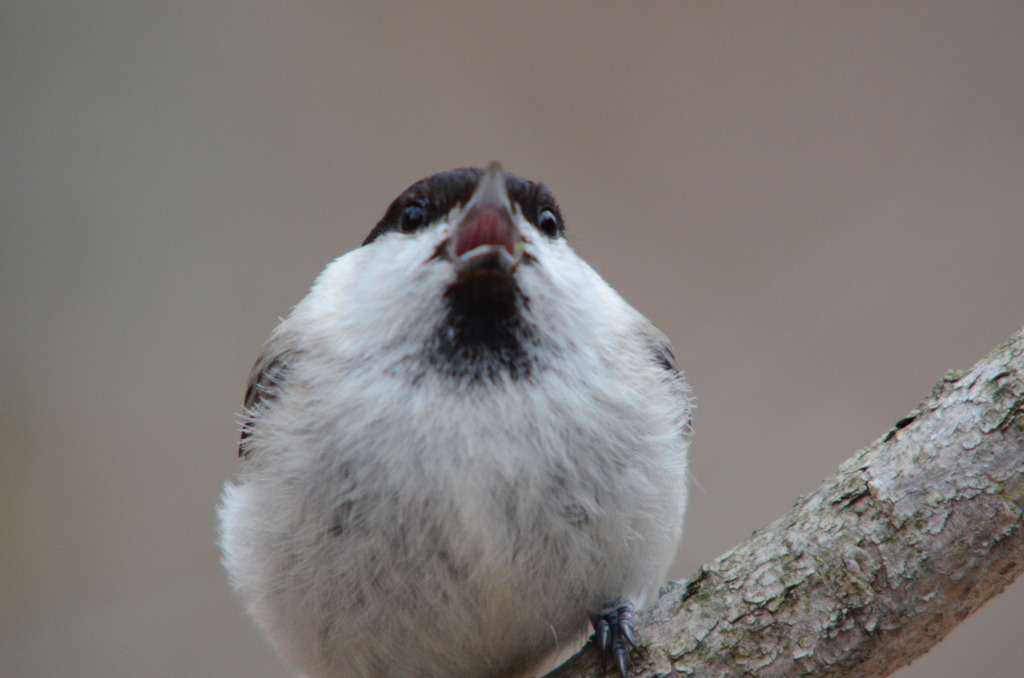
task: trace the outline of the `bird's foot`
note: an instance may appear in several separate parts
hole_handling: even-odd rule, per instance
[[[608,612],[592,616],[591,620],[595,633],[595,641],[604,658],[611,654],[621,678],[628,678],[628,670],[630,665],[629,648],[638,649],[635,640],[633,615],[635,611],[634,605],[628,601]]]

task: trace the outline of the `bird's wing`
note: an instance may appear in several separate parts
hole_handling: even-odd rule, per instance
[[[239,456],[243,458],[249,456],[248,441],[260,419],[277,399],[290,372],[292,363],[301,351],[287,334],[275,332],[265,344],[259,357],[251,370],[244,398],[243,422],[241,430],[239,446]]]
[[[665,370],[670,391],[677,401],[678,405],[678,417],[681,435],[688,435],[691,424],[691,413],[692,407],[690,390],[679,368],[669,340],[666,335],[648,321],[640,327],[639,334],[647,346],[650,357],[654,362]]]
[[[679,369],[668,337],[656,327],[652,324],[648,323],[640,328],[640,333],[648,347],[650,353],[657,363],[670,372],[678,373]]]

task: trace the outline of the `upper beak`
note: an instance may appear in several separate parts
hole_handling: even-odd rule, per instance
[[[511,216],[511,205],[507,190],[504,171],[499,161],[492,161],[479,179],[474,192],[466,207],[465,214],[451,241],[450,250],[453,259],[472,266],[498,267],[509,271],[517,258],[521,235]]]

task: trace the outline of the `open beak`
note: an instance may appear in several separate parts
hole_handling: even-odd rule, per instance
[[[505,173],[499,161],[492,161],[479,179],[473,195],[467,204],[465,214],[449,244],[450,257],[464,270],[483,269],[509,272],[518,260],[521,249],[521,235],[511,216],[511,206],[505,182]]]

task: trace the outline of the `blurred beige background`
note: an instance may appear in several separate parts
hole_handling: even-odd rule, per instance
[[[670,335],[699,398],[686,547],[674,575],[682,578],[762,526],[919,403],[948,367],[967,368],[1024,323],[1024,5],[1017,0],[932,3],[466,3],[64,2],[15,0],[0,7],[0,293],[0,677],[285,676],[229,591],[214,543],[214,508],[221,486],[235,471],[236,417],[248,369],[266,335],[330,259],[357,245],[396,193],[427,173],[500,158],[516,173],[548,182],[559,195],[576,249]],[[1024,584],[1018,584],[958,629],[940,647],[898,675],[902,678],[1019,677],[1024,663]]]

